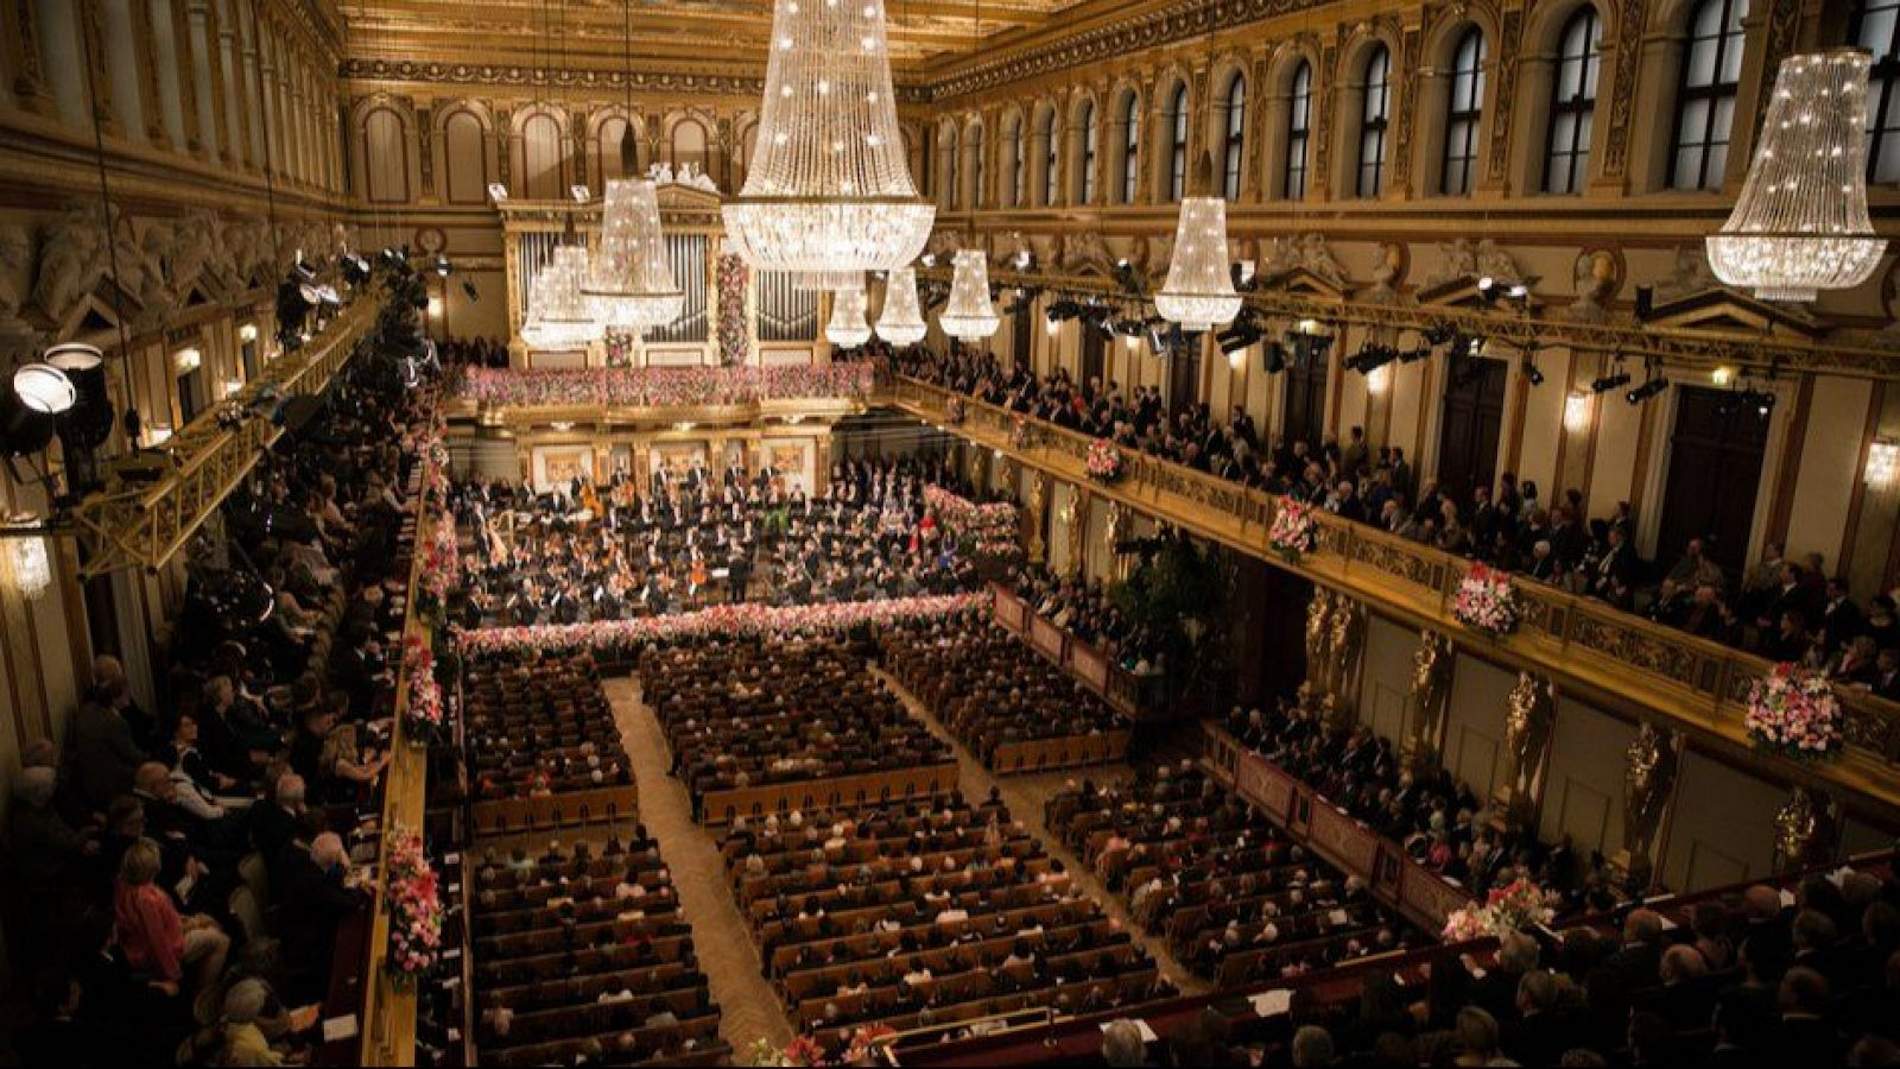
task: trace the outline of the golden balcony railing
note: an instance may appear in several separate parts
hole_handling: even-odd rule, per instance
[[[1001,450],[1015,460],[1184,529],[1365,601],[1409,626],[1437,629],[1482,658],[1549,676],[1561,689],[1630,714],[1660,716],[1739,755],[1752,749],[1743,720],[1749,687],[1772,670],[1769,661],[1612,608],[1608,604],[1520,578],[1514,582],[1523,619],[1517,632],[1497,639],[1464,626],[1452,617],[1451,601],[1471,562],[1458,556],[1320,511],[1320,549],[1291,564],[1268,549],[1266,537],[1278,499],[1170,461],[1124,449],[1126,475],[1111,485],[1089,481],[1084,463],[1092,438],[1039,420],[1027,420],[1019,435],[1017,414],[913,379],[897,377],[886,390],[894,405],[986,448]],[[1763,756],[1786,779],[1840,790],[1889,817],[1900,814],[1900,705],[1851,687],[1838,690],[1847,721],[1845,751],[1838,760],[1803,763]],[[961,421],[951,418],[951,398],[963,401]]]
[[[133,485],[123,481],[85,499],[73,512],[77,533],[86,551],[80,574],[87,579],[128,568],[156,569],[168,561],[218,507],[284,431],[272,420],[251,416],[233,427],[221,424],[218,410],[228,404],[246,405],[271,388],[284,399],[321,393],[347,362],[375,322],[379,301],[359,298],[300,350],[281,356],[235,394],[201,414],[168,442],[161,452],[169,456],[173,465],[153,482]]]

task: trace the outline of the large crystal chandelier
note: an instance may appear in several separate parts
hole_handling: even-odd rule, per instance
[[[907,347],[922,341],[928,331],[922,316],[914,269],[906,267],[891,271],[888,276],[883,307],[876,326],[877,336],[895,347]]]
[[[674,280],[661,230],[655,185],[647,179],[611,179],[604,193],[601,239],[580,292],[592,316],[604,326],[625,328],[637,333],[672,324],[683,310],[684,296]]]
[[[583,347],[602,336],[602,325],[592,315],[580,291],[581,282],[588,268],[586,247],[579,245],[561,245],[555,249],[551,261],[542,268],[530,286],[529,310],[521,332],[524,341],[533,348],[544,350],[568,350]]]
[[[946,334],[969,343],[990,337],[997,331],[1001,321],[994,310],[989,290],[986,256],[980,251],[967,249],[955,253],[953,278],[948,303],[938,320]]]
[[[1860,49],[1839,49],[1792,56],[1782,62],[1762,130],[1761,145],[1733,211],[1720,232],[1705,239],[1712,272],[1726,284],[1752,288],[1761,299],[1811,301],[1821,289],[1851,288],[1866,280],[1877,266],[1887,242],[1873,234],[1867,206],[1865,175],[1867,88],[1872,55]]]
[[[1234,289],[1229,262],[1224,199],[1217,197],[1187,197],[1182,203],[1167,281],[1155,299],[1156,309],[1162,316],[1189,331],[1207,331],[1211,326],[1229,324],[1239,313],[1242,301]]]
[[[854,289],[842,289],[834,293],[832,315],[826,329],[826,339],[832,346],[849,349],[860,347],[870,340],[872,332],[866,320],[867,308],[867,296],[862,286]]]
[[[722,210],[733,248],[754,268],[805,272],[895,269],[909,263],[924,249],[936,208],[918,197],[905,160],[896,114],[887,51],[886,18],[883,0],[775,0],[772,36],[755,158],[740,196]]]

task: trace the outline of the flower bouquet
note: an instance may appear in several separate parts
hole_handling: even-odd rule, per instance
[[[1551,894],[1528,879],[1519,878],[1503,886],[1491,889],[1483,904],[1466,906],[1449,915],[1441,936],[1447,942],[1461,942],[1484,937],[1498,937],[1539,925],[1548,925],[1555,916]]]
[[[403,713],[404,738],[413,746],[423,747],[434,741],[441,731],[445,717],[441,689],[435,677],[435,658],[431,649],[418,635],[405,638],[402,668],[407,701]]]
[[[1820,673],[1787,662],[1776,664],[1769,675],[1753,682],[1748,693],[1745,722],[1749,736],[1759,749],[1798,759],[1835,756],[1841,747],[1844,717],[1832,685]]]
[[[1509,573],[1474,563],[1460,583],[1454,598],[1452,609],[1454,618],[1469,627],[1495,637],[1510,634],[1518,626],[1520,613]]]
[[[1009,442],[1012,447],[1018,449],[1026,449],[1032,447],[1034,443],[1034,429],[1030,420],[1024,414],[1015,414],[1012,418]]]
[[[435,516],[430,537],[423,549],[423,555],[416,586],[416,611],[423,616],[432,629],[440,629],[446,617],[449,594],[453,588],[459,573],[460,563],[453,515],[445,511]]]
[[[848,1064],[864,1063],[869,1064],[871,1059],[875,1056],[881,1044],[897,1034],[893,1028],[882,1024],[873,1024],[860,1027],[853,1032],[843,1060]]]
[[[444,909],[439,894],[438,876],[424,854],[421,837],[414,830],[392,829],[386,847],[385,896],[389,919],[385,969],[396,986],[407,989],[432,971],[440,961]]]
[[[811,1036],[798,1036],[782,1049],[775,1046],[767,1039],[761,1038],[755,1041],[748,1050],[746,1062],[751,1066],[766,1067],[814,1067],[826,1064],[823,1047]]]
[[[1318,526],[1313,514],[1313,507],[1288,496],[1282,496],[1268,533],[1268,546],[1289,563],[1297,564],[1303,555],[1318,549]]]
[[[1121,450],[1107,438],[1097,438],[1090,444],[1086,458],[1086,473],[1092,479],[1107,484],[1115,482],[1124,474],[1125,464]]]

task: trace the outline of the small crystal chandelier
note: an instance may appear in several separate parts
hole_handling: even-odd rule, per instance
[[[876,326],[877,336],[896,347],[907,347],[921,342],[927,333],[927,327],[921,313],[914,268],[905,267],[891,271],[888,277],[883,308]]]
[[[588,266],[587,250],[581,245],[562,245],[555,249],[551,260],[537,275],[530,287],[530,308],[521,332],[524,341],[533,348],[547,350],[566,350],[582,347],[602,336],[601,323],[591,315],[586,300],[581,296],[580,285]]]
[[[1851,47],[1791,56],[1781,63],[1763,127],[1761,144],[1732,213],[1719,232],[1704,239],[1713,274],[1728,285],[1753,288],[1757,296],[1767,300],[1808,301],[1821,289],[1851,288],[1865,281],[1876,268],[1887,243],[1873,233],[1867,207],[1865,163],[1866,100],[1871,54]]]
[[[872,332],[866,320],[867,298],[863,287],[853,289],[842,289],[834,292],[832,315],[826,329],[826,340],[835,347],[849,349],[857,348],[869,341]]]
[[[1000,326],[1000,320],[995,311],[990,297],[986,256],[980,250],[966,249],[955,253],[953,279],[948,303],[938,321],[946,334],[966,342],[974,342],[991,337]]]
[[[1228,255],[1227,231],[1224,200],[1216,196],[1191,196],[1182,201],[1168,276],[1154,303],[1160,315],[1188,331],[1205,331],[1216,325],[1227,325],[1238,315],[1242,302],[1234,288]],[[1197,173],[1197,184],[1203,190],[1212,187],[1212,159],[1204,156]]]
[[[908,170],[896,114],[887,49],[886,15],[883,0],[775,0],[772,35],[754,164],[739,197],[722,209],[728,235],[735,250],[754,268],[805,272],[895,269],[912,261],[923,250],[935,217],[935,207],[918,196]]]
[[[580,292],[594,318],[604,326],[625,327],[636,333],[669,325],[679,317],[685,298],[674,280],[662,234],[655,185],[647,179],[611,179],[604,194],[601,239]]]

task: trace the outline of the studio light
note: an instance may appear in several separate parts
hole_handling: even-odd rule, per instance
[[[71,385],[75,401],[64,411],[55,416],[56,430],[61,440],[68,472],[69,491],[79,492],[97,485],[94,453],[110,436],[114,423],[114,410],[109,398],[105,362],[100,350],[90,345],[70,343],[52,347],[46,354],[46,363],[64,373]]]
[[[1626,386],[1632,381],[1632,376],[1628,372],[1619,371],[1612,374],[1599,377],[1592,382],[1591,389],[1592,393],[1600,394]]]
[[[1263,349],[1262,355],[1263,371],[1270,375],[1279,373],[1285,370],[1286,364],[1286,352],[1281,343],[1277,341],[1267,342]]]
[[[1669,380],[1662,377],[1651,377],[1637,387],[1628,391],[1625,396],[1630,405],[1639,405],[1665,392],[1669,386]]]
[[[1529,384],[1533,387],[1541,386],[1545,380],[1545,376],[1538,367],[1534,359],[1528,355],[1523,358],[1521,367],[1522,373]]]
[[[11,387],[0,398],[0,452],[9,457],[27,456],[43,450],[51,440],[56,428],[56,417],[71,408],[76,400],[76,391],[63,372],[45,363],[31,363],[18,368],[12,376]]]
[[[435,257],[433,268],[438,277],[447,278],[453,273],[453,267],[451,262],[445,255],[439,254]]]

